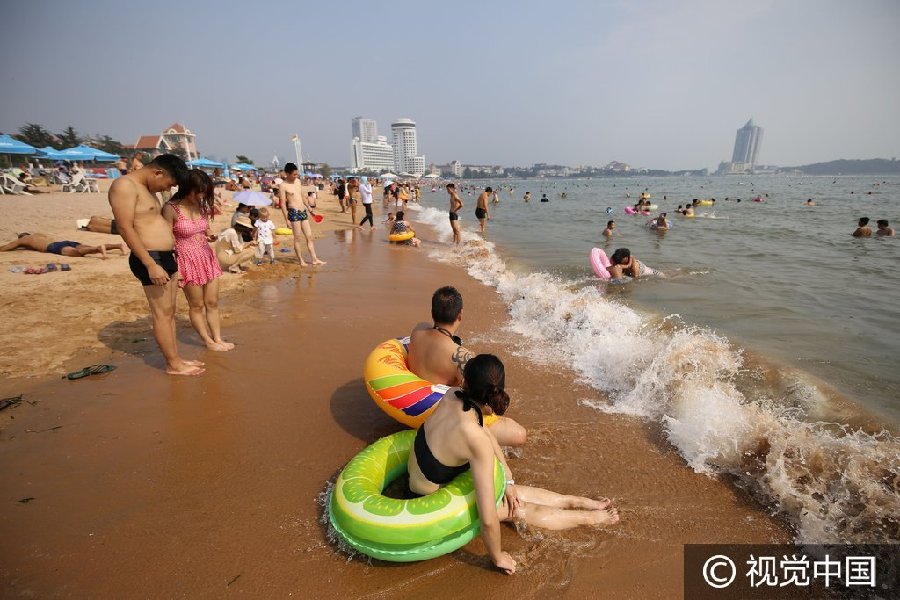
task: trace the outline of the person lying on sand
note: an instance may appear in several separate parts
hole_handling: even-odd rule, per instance
[[[89,222],[83,229],[91,232],[118,235],[118,231],[115,220],[109,217],[91,216]]]
[[[34,251],[50,253],[70,257],[83,257],[90,254],[101,254],[102,258],[107,258],[107,251],[113,249],[121,250],[122,256],[126,254],[125,244],[121,243],[113,244],[103,244],[96,246],[89,246],[73,241],[53,241],[49,235],[44,234],[19,233],[17,239],[0,247],[0,251],[9,251],[21,248]]]

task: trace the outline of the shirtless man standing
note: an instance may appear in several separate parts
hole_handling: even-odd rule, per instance
[[[453,234],[453,244],[459,244],[461,240],[459,225],[459,211],[463,208],[463,203],[456,190],[456,186],[452,183],[448,183],[446,189],[450,197],[449,218],[451,227]]]
[[[166,372],[175,375],[198,375],[204,372],[203,363],[181,359],[177,349],[175,316],[177,285],[177,265],[174,253],[174,238],[171,227],[162,216],[160,203],[155,194],[168,191],[187,175],[187,168],[183,160],[173,155],[165,154],[157,157],[141,169],[133,170],[113,182],[109,190],[108,197],[119,233],[131,250],[129,265],[133,274],[141,283],[149,305],[154,336],[166,361]]]
[[[488,198],[490,198],[493,192],[491,187],[486,187],[484,192],[480,194],[476,202],[476,208],[475,213],[480,225],[480,229],[481,233],[484,233],[486,220],[491,218],[487,207]]]
[[[298,178],[298,166],[293,163],[285,163],[285,178],[278,190],[282,213],[292,229],[294,234],[294,247],[302,268],[308,264],[303,260],[300,239],[300,234],[303,234],[313,265],[325,265],[325,261],[319,260],[315,252],[309,217],[314,206],[309,206],[303,196],[300,182]]]
[[[460,386],[463,380],[463,370],[466,363],[476,355],[461,345],[461,341],[456,334],[462,321],[462,298],[458,290],[450,286],[439,288],[432,296],[432,318],[435,324],[419,323],[411,333],[408,354],[408,362],[410,370],[421,378],[436,384],[451,386]],[[513,446],[524,446],[527,437],[526,430],[515,421],[506,417],[497,417],[496,420],[485,418],[485,423],[500,445]]]

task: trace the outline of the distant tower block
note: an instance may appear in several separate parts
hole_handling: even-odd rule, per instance
[[[737,131],[732,160],[733,165],[732,169],[744,172],[753,170],[757,163],[757,159],[763,133],[763,128],[754,125],[752,117],[744,126]]]

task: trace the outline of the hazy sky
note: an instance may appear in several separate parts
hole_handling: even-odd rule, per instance
[[[56,2],[33,0],[5,5],[0,50],[0,131],[11,133],[28,121],[58,131],[71,124],[80,132],[106,134],[127,144],[179,120],[196,133],[200,152],[232,160],[238,152],[258,162],[292,158],[291,134],[301,134],[305,159],[349,165],[351,118],[358,115],[377,119],[380,134],[390,136],[390,120],[407,116],[417,122],[419,147],[427,161],[527,165],[537,162],[602,165],[612,160],[656,169],[714,168],[720,160],[730,160],[736,130],[751,117],[765,129],[759,162],[786,166],[843,158],[900,156],[900,3],[896,0],[712,1],[456,2],[235,2],[102,1]]]

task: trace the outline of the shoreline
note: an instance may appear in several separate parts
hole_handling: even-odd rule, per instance
[[[296,592],[317,597],[419,597],[436,589],[479,590],[479,595],[510,593],[532,598],[550,593],[588,595],[670,597],[682,594],[682,544],[706,542],[788,542],[790,530],[725,479],[695,474],[654,428],[633,417],[597,413],[579,400],[605,400],[599,392],[579,383],[574,372],[529,361],[526,340],[504,328],[510,314],[496,292],[456,267],[432,262],[425,253],[439,247],[432,232],[421,231],[426,246],[419,250],[388,246],[383,229],[373,231],[345,230],[317,239],[317,249],[329,265],[281,280],[264,280],[245,302],[259,314],[252,322],[226,323],[226,332],[239,346],[230,353],[203,353],[209,370],[198,378],[175,378],[160,372],[158,349],[151,349],[149,364],[138,356],[124,356],[116,372],[73,382],[46,380],[31,385],[23,404],[5,411],[0,453],[8,469],[0,476],[8,509],[0,517],[0,531],[10,547],[29,549],[9,556],[0,569],[6,594],[32,590],[39,595],[123,596],[139,585],[152,597],[193,596],[233,589],[264,596]],[[512,415],[529,429],[529,443],[510,460],[518,480],[562,492],[616,498],[623,521],[616,527],[559,532],[503,530],[503,543],[522,568],[510,579],[490,569],[480,538],[455,553],[428,562],[394,565],[345,556],[327,541],[319,497],[345,463],[370,442],[401,428],[372,404],[361,380],[363,359],[379,341],[407,333],[419,320],[427,320],[431,291],[450,282],[462,291],[467,308],[461,333],[470,349],[496,353],[506,362]],[[649,567],[659,575],[651,585],[643,575]]]

